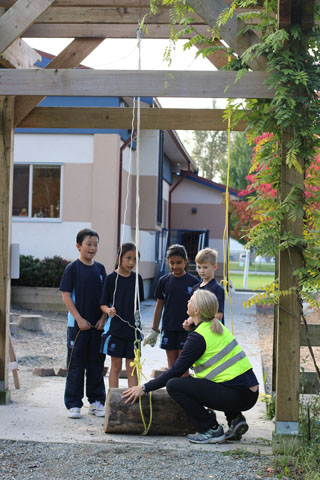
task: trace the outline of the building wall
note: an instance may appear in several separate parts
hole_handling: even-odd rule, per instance
[[[171,221],[171,229],[209,229],[209,247],[218,250],[218,266],[217,277],[221,277],[223,270],[223,236],[225,224],[225,207],[223,194],[203,185],[198,184],[192,181],[186,179],[172,192]],[[198,213],[192,214],[192,208],[196,208]]]
[[[96,259],[104,263],[109,271],[113,268],[116,249],[116,222],[119,158],[120,138],[118,134],[80,135],[56,134],[15,134],[14,159],[15,163],[62,164],[62,202],[60,219],[35,219],[13,218],[12,225],[12,233],[13,243],[20,243],[20,254],[28,254],[41,258],[59,255],[69,260],[77,258],[78,252],[75,246],[77,232],[83,228],[92,228],[98,231],[100,238],[100,246]]]

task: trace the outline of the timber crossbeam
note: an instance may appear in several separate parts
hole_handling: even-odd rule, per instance
[[[122,96],[167,97],[214,98],[273,98],[273,92],[265,85],[265,81],[269,78],[270,74],[263,72],[248,72],[235,84],[237,72],[227,71],[186,71],[140,71],[88,70],[84,69],[72,70],[65,69],[47,70],[36,69],[28,70],[19,70],[5,69],[0,72],[0,95],[43,95],[82,96]]]

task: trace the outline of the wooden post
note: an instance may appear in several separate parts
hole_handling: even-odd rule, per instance
[[[283,451],[298,441],[299,429],[299,389],[300,351],[300,330],[301,306],[296,291],[286,295],[281,296],[278,308],[277,339],[276,391],[276,427],[273,442],[274,451]],[[288,129],[283,135],[282,144],[282,161],[280,187],[281,202],[283,204],[293,185],[304,185],[304,158],[296,158],[301,168],[300,174],[295,167],[289,168],[286,164],[286,158],[288,141],[293,138],[293,131]],[[298,245],[279,252],[279,289],[284,292],[297,285],[297,281],[293,274],[294,271],[302,266],[302,259]],[[302,218],[290,219],[290,210],[284,217],[281,223],[281,233],[290,233],[303,238],[303,223]],[[303,188],[295,201],[296,208],[303,208]]]
[[[1,120],[0,129],[0,203],[1,207],[0,212],[0,314],[0,404],[7,404],[10,399],[10,393],[8,387],[8,349],[9,327],[10,295],[10,261],[11,227],[12,195],[13,173],[13,97],[0,97],[0,116]]]

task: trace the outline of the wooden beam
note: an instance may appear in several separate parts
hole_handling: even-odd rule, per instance
[[[293,290],[289,295],[280,295],[278,308],[277,343],[276,401],[276,435],[296,435],[298,430],[299,410],[299,394],[300,386],[299,382],[300,362],[300,331],[301,307],[297,293]],[[282,161],[280,181],[280,202],[284,202],[289,194],[293,185],[304,185],[304,177],[305,167],[303,158],[297,157],[301,173],[295,168],[288,167],[286,161],[288,146],[294,139],[294,132],[293,127],[284,131],[281,148],[281,157]],[[293,272],[302,267],[303,263],[298,247],[290,247],[285,250],[279,250],[279,291],[289,291],[296,288],[298,282]],[[281,232],[297,236],[303,239],[303,220],[298,215],[295,221],[290,216],[291,212],[287,212],[280,223]],[[296,206],[303,210],[303,192],[300,197],[296,199]]]
[[[0,56],[0,64],[7,68],[12,68],[27,69],[32,67],[36,62],[41,60],[41,56],[22,39],[18,37]]]
[[[290,27],[291,23],[291,6],[292,0],[278,0],[278,29],[287,29]]]
[[[101,38],[77,38],[70,44],[46,66],[47,69],[64,68],[74,68],[78,66],[96,47],[102,43],[103,39]],[[15,113],[14,121],[15,125],[28,115],[42,100],[45,96],[36,96],[32,97],[20,96],[15,99]]]
[[[121,129],[131,129],[132,125],[132,116],[133,112],[131,108],[100,108],[88,107],[84,108],[80,107],[38,107],[31,112],[18,126],[20,128],[61,128],[106,129],[116,128]],[[143,108],[141,111],[141,129],[162,130],[221,130],[225,131],[227,128],[227,122],[223,120],[224,111],[213,109],[181,109],[159,108]],[[242,131],[246,129],[247,124],[243,121],[238,123],[233,129],[235,131]]]
[[[238,35],[239,31],[245,26],[243,22],[238,19],[234,15],[221,29],[221,37],[240,57],[247,48],[255,44],[260,43],[259,37],[251,30],[242,35]],[[212,27],[216,26],[217,20],[220,14],[227,8],[227,4],[222,0],[188,0],[188,4],[193,8],[196,13],[206,21],[206,23]],[[254,70],[266,70],[266,57],[261,56],[249,62],[249,66]]]
[[[132,38],[136,39],[137,35],[137,21],[133,24],[34,24],[25,32],[24,37],[37,38],[63,38],[86,37],[119,38]],[[148,23],[148,34],[145,38],[152,39],[166,39],[170,38],[170,26],[162,24],[152,24]],[[195,24],[193,26],[197,33],[205,35],[209,33],[210,28],[204,24],[203,25]],[[177,31],[182,30],[181,26],[178,25],[173,27]],[[194,33],[185,36],[184,38],[190,38],[194,36]]]
[[[88,24],[92,23],[97,24],[134,24],[137,26],[138,22],[145,17],[145,24],[170,24],[170,8],[160,8],[157,14],[150,14],[150,6],[142,8],[138,7],[121,8],[117,7],[53,7],[44,12],[36,21],[42,24],[57,24],[61,23],[76,24],[84,23]],[[191,13],[190,17],[194,18],[194,22],[198,24],[207,24],[200,16],[195,13]]]
[[[205,57],[218,69],[222,68],[223,67],[228,64],[228,56],[225,52],[224,50],[217,50]],[[209,44],[205,45],[206,44],[197,44],[196,47],[200,50],[204,49],[210,46]],[[217,46],[221,47],[225,47],[225,45],[221,42],[219,40],[215,40],[214,45]]]
[[[10,301],[10,261],[11,227],[12,195],[13,173],[13,98],[7,97],[1,97],[0,102],[0,194],[0,278],[0,404],[5,404],[9,402],[10,398],[10,394],[8,388],[8,349],[9,327]]]
[[[82,69],[74,70],[14,70],[4,69],[0,74],[0,95],[37,95],[90,96],[139,96],[213,98],[272,98],[274,93],[263,84],[270,74],[263,72],[248,72],[234,85],[237,72],[227,71],[201,72],[191,71],[115,71]],[[226,92],[226,86],[230,87]]]
[[[17,0],[0,18],[0,29],[1,33],[0,40],[0,54],[2,54],[17,38],[21,36],[40,15],[55,1],[53,0]]]

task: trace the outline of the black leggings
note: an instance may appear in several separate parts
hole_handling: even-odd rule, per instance
[[[200,432],[204,432],[210,428],[218,426],[215,413],[207,408],[225,412],[229,427],[232,420],[245,411],[251,409],[255,404],[258,398],[258,391],[254,392],[249,389],[236,389],[204,379],[200,379],[192,377],[182,377],[178,378],[173,378],[169,380],[166,386],[168,393],[177,403],[181,405],[196,428]]]

